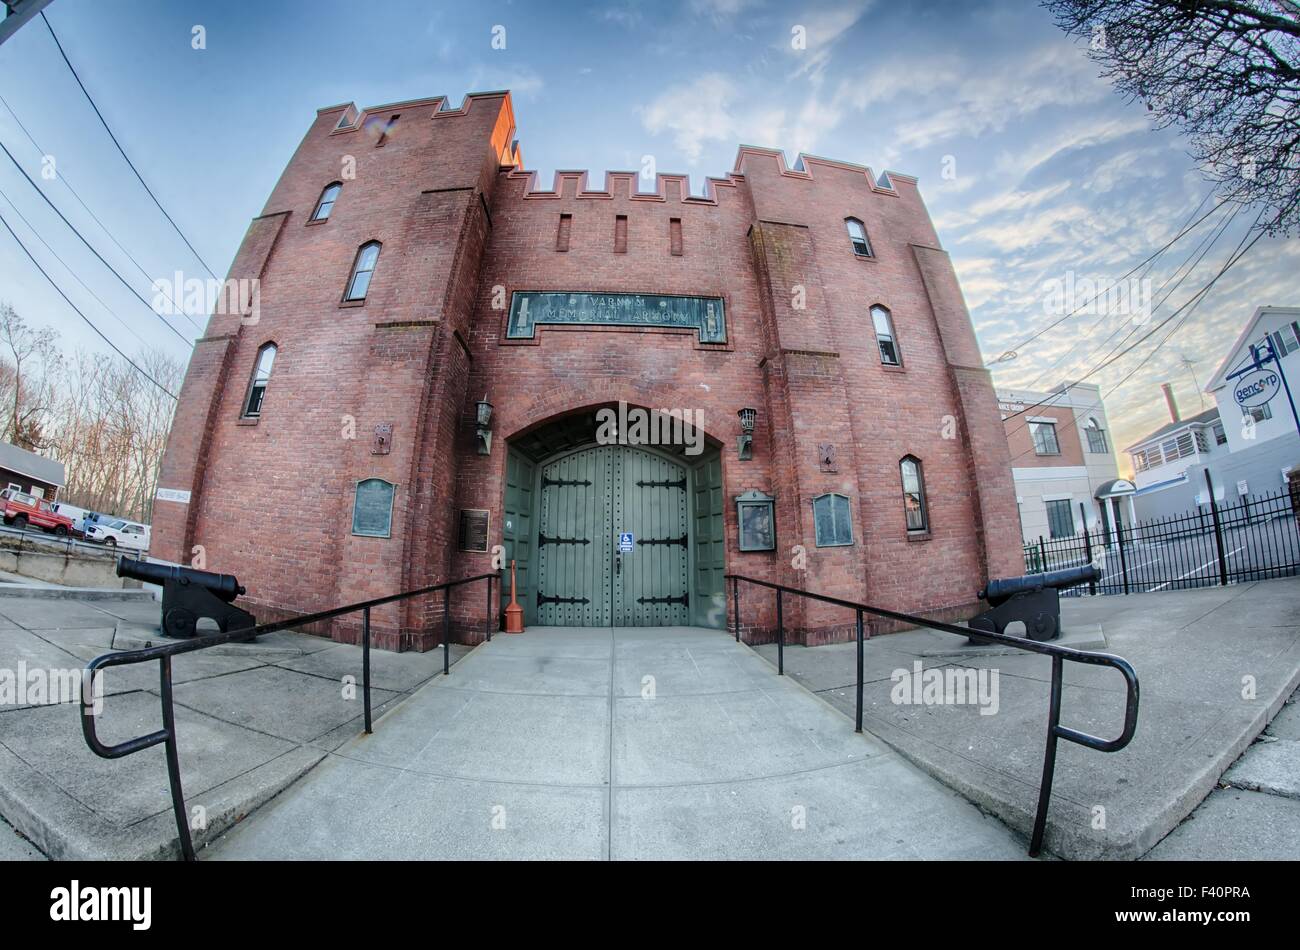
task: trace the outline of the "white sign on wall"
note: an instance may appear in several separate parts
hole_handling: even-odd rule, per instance
[[[189,504],[191,497],[191,492],[188,490],[182,490],[163,488],[159,487],[155,496],[157,500],[170,501],[185,504]]]

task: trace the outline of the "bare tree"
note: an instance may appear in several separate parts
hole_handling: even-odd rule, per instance
[[[101,512],[146,521],[150,516],[160,466],[175,402],[122,357],[77,352],[65,359],[54,330],[33,328],[8,304],[0,303],[0,437],[29,450],[44,453],[64,463],[67,481],[60,494],[63,500]],[[135,356],[136,364],[170,391],[180,386],[184,365],[162,351],[146,350]]]
[[[1043,0],[1063,31],[1087,40],[1090,56],[1128,101],[1142,101],[1154,117],[1157,129],[1176,125],[1189,136],[1192,155],[1225,198],[1266,209],[1259,226],[1271,234],[1292,234],[1300,230],[1300,27],[1300,7],[1289,0]]]
[[[8,419],[5,429],[5,439],[15,445],[33,451],[45,448],[45,426],[54,404],[61,360],[57,343],[57,334],[51,329],[30,327],[9,303],[0,302],[0,342],[12,362],[6,363],[0,388],[7,397]]]

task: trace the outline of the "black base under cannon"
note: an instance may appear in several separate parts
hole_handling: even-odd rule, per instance
[[[222,632],[255,627],[256,621],[252,615],[229,602],[246,591],[235,576],[218,574],[197,569],[139,561],[122,556],[118,561],[116,575],[163,585],[162,632],[167,637],[182,639],[196,637],[198,620],[205,618],[214,621]]]
[[[991,608],[968,620],[968,627],[1003,634],[1010,623],[1017,621],[1024,622],[1026,638],[1040,642],[1056,639],[1061,633],[1059,590],[1098,579],[1100,571],[1090,564],[1058,571],[990,581],[978,596],[990,604]],[[976,643],[990,642],[972,635],[969,642]]]

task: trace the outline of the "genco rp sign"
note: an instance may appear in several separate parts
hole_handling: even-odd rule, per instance
[[[1262,406],[1269,402],[1277,393],[1280,387],[1280,377],[1276,371],[1261,369],[1245,375],[1236,382],[1234,390],[1234,398],[1238,405],[1245,409]]]

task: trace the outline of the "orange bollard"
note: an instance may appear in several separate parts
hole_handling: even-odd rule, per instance
[[[516,564],[512,558],[511,562],[510,595],[510,602],[505,611],[505,633],[524,633],[523,611],[516,598]]]

